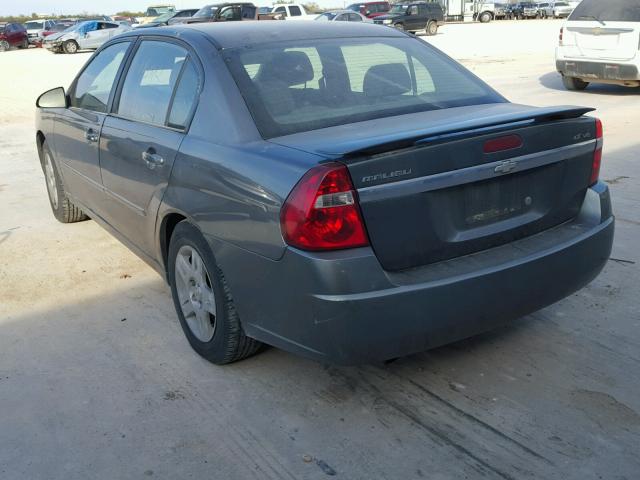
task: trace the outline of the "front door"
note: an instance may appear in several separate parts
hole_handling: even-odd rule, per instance
[[[81,203],[96,211],[99,203],[94,200],[102,197],[101,178],[99,164],[98,144],[101,128],[106,114],[116,78],[131,42],[127,41],[109,46],[97,55],[80,74],[69,91],[70,107],[60,111],[57,120],[53,140],[56,161],[61,168],[66,190]]]
[[[96,49],[108,41],[109,37],[109,30],[105,28],[104,22],[96,22],[95,28],[89,31],[87,31],[83,37],[79,39],[79,44],[81,49]]]
[[[112,115],[105,120],[100,141],[100,164],[106,196],[107,220],[122,234],[147,254],[153,254],[154,246],[156,213],[170,177],[171,170],[199,89],[199,75],[186,49],[174,43],[152,40],[142,40],[125,76],[120,97]]]

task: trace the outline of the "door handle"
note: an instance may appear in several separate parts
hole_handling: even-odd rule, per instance
[[[98,142],[99,138],[99,137],[98,133],[91,128],[90,128],[85,131],[85,139],[90,142],[93,143]]]
[[[142,158],[145,162],[147,166],[150,170],[154,170],[156,167],[160,167],[164,165],[164,158],[158,154],[153,149],[149,149],[149,150],[142,152]]]

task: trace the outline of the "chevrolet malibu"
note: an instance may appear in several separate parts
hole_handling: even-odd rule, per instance
[[[537,108],[513,104],[438,50],[410,35],[380,26],[337,22],[232,22],[134,30],[105,43],[90,59],[67,90],[58,87],[39,96],[36,140],[53,214],[64,224],[93,218],[164,276],[169,283],[180,324],[191,346],[205,358],[220,365],[250,356],[264,343],[324,361],[349,364],[383,360],[418,352],[483,332],[554,303],[586,285],[600,272],[610,253],[615,226],[607,186],[598,180],[603,146],[602,124],[583,107]]]

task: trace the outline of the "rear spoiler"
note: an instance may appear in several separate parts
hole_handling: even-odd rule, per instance
[[[397,134],[389,137],[399,137],[385,139],[380,142],[361,148],[344,152],[343,156],[345,160],[355,157],[368,156],[409,147],[445,140],[455,139],[529,124],[550,122],[581,117],[587,113],[595,111],[593,107],[559,106],[557,107],[546,107],[529,109],[521,112],[507,113],[475,118],[432,126],[420,131],[411,132],[411,136]]]

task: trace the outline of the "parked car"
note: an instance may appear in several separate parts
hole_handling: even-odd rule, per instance
[[[124,25],[112,22],[98,21],[91,20],[82,22],[59,33],[53,34],[46,38],[44,45],[46,48],[55,53],[66,53],[71,54],[76,53],[80,50],[91,49],[96,49],[112,38],[131,29],[129,25]]]
[[[554,18],[563,18],[567,17],[571,14],[575,7],[571,5],[567,2],[556,2],[552,5],[551,16]]]
[[[373,23],[373,21],[365,16],[359,13],[352,10],[332,10],[323,13],[317,16],[314,20],[323,21],[339,21],[358,22]]]
[[[7,51],[12,47],[23,48],[28,48],[29,44],[26,30],[24,26],[18,23],[0,23],[0,52]]]
[[[281,14],[260,14],[257,7],[253,3],[243,2],[236,2],[234,3],[226,3],[206,6],[202,8],[191,17],[183,19],[180,23],[188,24],[192,24],[214,22],[239,21],[256,20],[269,20],[282,19]]]
[[[185,20],[194,17],[192,16],[200,10],[198,9],[186,9],[173,12],[169,12],[159,16],[153,20],[138,26],[147,28],[152,27],[171,25],[181,23]]]
[[[293,4],[289,4],[275,5],[272,10],[271,13],[283,15],[285,20],[314,20],[316,15],[312,15],[308,13],[305,7],[301,4]]]
[[[132,26],[135,25],[139,24],[139,22],[136,17],[122,16],[114,16],[112,21],[118,23],[125,22]]]
[[[510,17],[511,10],[511,6],[508,4],[503,4],[497,3],[495,4],[494,5],[494,17],[497,21],[498,20],[506,19]]]
[[[54,33],[55,33],[55,28],[56,22],[53,20],[44,19],[42,20],[34,20],[26,22],[24,26],[27,32],[29,43],[37,46],[41,45],[45,37]]]
[[[143,17],[138,17],[137,19],[138,23],[143,24],[152,21],[161,15],[172,12],[176,12],[176,8],[174,5],[164,4],[158,5],[152,5],[148,7]]]
[[[614,229],[608,186],[599,180],[603,128],[596,118],[584,116],[593,109],[577,107],[531,107],[513,104],[439,50],[391,28],[341,22],[236,22],[133,30],[108,42],[90,59],[66,92],[61,87],[42,94],[37,101],[36,139],[52,211],[63,224],[93,218],[155,268],[169,282],[179,321],[190,344],[202,357],[221,365],[255,353],[263,342],[326,362],[358,363],[395,358],[477,334],[552,304],[588,284],[609,260]]]
[[[372,19],[378,16],[388,13],[391,8],[390,2],[384,1],[374,1],[372,2],[368,2],[352,4],[345,8],[353,11]]]
[[[512,14],[513,18],[518,19],[529,19],[538,17],[538,8],[536,4],[527,2],[525,3],[519,3],[515,4],[512,8]]]
[[[421,30],[425,30],[427,35],[436,35],[439,26],[444,25],[444,13],[440,3],[419,1],[399,4],[394,4],[388,14],[379,16],[374,19],[374,23],[383,25],[392,26],[400,30],[414,33]]]
[[[638,47],[640,43],[640,0],[608,0],[604,2],[597,0],[584,0],[575,9],[560,31],[559,45],[556,50],[556,68],[561,75],[566,88],[570,90],[583,90],[591,83],[606,83],[634,87],[640,86],[640,53]]]

